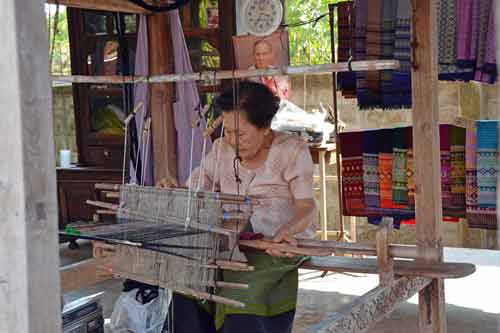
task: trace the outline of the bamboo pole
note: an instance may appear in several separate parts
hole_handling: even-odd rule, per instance
[[[109,76],[88,76],[80,75],[58,76],[52,76],[52,82],[79,83],[112,84],[154,83],[160,83],[190,81],[208,81],[228,79],[239,79],[263,76],[278,76],[289,75],[312,74],[324,74],[340,72],[357,71],[374,71],[395,69],[399,68],[399,61],[395,60],[370,60],[366,61],[355,61],[351,62],[351,69],[347,62],[315,65],[299,66],[284,66],[276,68],[268,69],[238,70],[206,71],[202,72],[182,74],[169,74],[148,76],[119,76],[115,75]]]

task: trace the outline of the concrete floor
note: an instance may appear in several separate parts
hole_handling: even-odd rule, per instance
[[[445,260],[451,262],[470,262],[477,265],[477,272],[465,279],[447,280],[445,285],[447,309],[448,333],[500,333],[500,252],[496,251],[445,248]],[[374,275],[346,274],[331,274],[323,278],[316,272],[300,270],[299,301],[295,320],[294,333],[306,332],[308,328],[326,318],[328,314],[351,302],[357,297],[367,292],[376,286],[378,282],[378,277]],[[416,296],[401,305],[388,317],[374,326],[368,333],[418,333],[418,300]],[[115,301],[121,290],[121,280],[111,280],[83,290],[66,294],[63,299],[67,302],[88,295],[103,291],[102,302],[105,318],[109,318]],[[61,245],[61,266],[91,257],[91,247],[89,243],[81,242],[80,249],[74,250],[68,249],[66,244]]]

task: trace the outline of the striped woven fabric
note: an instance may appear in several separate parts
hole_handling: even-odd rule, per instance
[[[451,145],[450,149],[451,159],[451,172],[450,176],[451,194],[451,204],[450,209],[454,211],[462,211],[465,207],[465,149],[466,133],[465,128],[461,128],[454,125],[451,129]]]
[[[379,165],[378,155],[379,151],[379,145],[381,141],[379,131],[375,130],[363,132],[363,171],[364,193],[365,201],[367,208],[380,208],[380,188]]]
[[[392,143],[393,141],[393,160],[392,183],[392,197],[394,204],[408,206],[408,189],[407,166],[408,143],[407,138],[408,127],[403,127],[394,129]]]
[[[451,207],[451,185],[450,181],[451,165],[451,155],[450,148],[451,150],[450,137],[451,125],[446,124],[440,126],[440,140],[441,150],[440,154],[441,158],[441,179],[442,199],[442,203],[443,209],[447,209]]]
[[[337,6],[338,24],[338,62],[344,62],[348,61],[350,56],[354,53],[353,44],[354,41],[352,37],[354,26],[354,9],[352,0],[339,3]],[[343,97],[348,98],[354,98],[356,95],[356,72],[343,72],[337,74],[338,83],[338,87],[342,92]]]
[[[413,146],[412,128],[410,126],[407,131],[408,149],[407,169],[408,189],[408,206],[411,208],[415,206],[415,186],[414,169]]]
[[[496,209],[497,180],[498,174],[498,121],[479,121],[477,124],[478,145],[477,152],[477,173],[478,195],[478,206],[481,208],[489,208]]]
[[[347,216],[356,216],[365,210],[363,175],[363,132],[345,132],[340,134],[340,138],[341,142],[340,146],[340,150],[342,157],[342,182],[343,204],[343,213]]]
[[[379,155],[379,165],[380,187],[380,208],[393,208],[392,193],[392,178],[393,166],[392,145],[393,129],[383,129],[378,131],[380,131],[381,139],[381,143]]]
[[[477,169],[476,171],[477,164],[476,160],[477,150],[477,131],[476,127],[472,127],[467,129],[466,134],[466,158],[465,162],[466,174],[466,209],[467,213],[473,213],[478,207],[477,197],[478,193],[477,182]]]

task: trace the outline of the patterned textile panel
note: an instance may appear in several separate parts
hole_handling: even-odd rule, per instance
[[[363,132],[345,132],[340,134],[340,152],[342,156],[342,183],[343,205],[343,211],[344,215],[348,216],[360,214],[355,211],[362,211],[366,208],[364,198],[363,169]]]

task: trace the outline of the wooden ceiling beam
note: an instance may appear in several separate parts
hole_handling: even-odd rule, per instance
[[[148,14],[151,12],[142,8],[132,3],[127,0],[46,0],[47,3],[54,4],[58,3],[65,6],[69,7],[85,9],[106,11],[119,12],[141,14]]]

